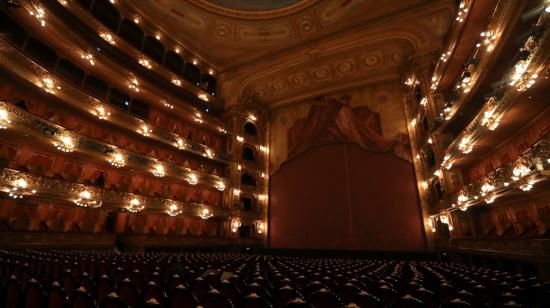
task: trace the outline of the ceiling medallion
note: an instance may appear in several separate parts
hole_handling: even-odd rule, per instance
[[[273,91],[280,92],[285,90],[286,88],[287,87],[285,82],[281,80],[275,80],[270,86]]]
[[[317,68],[313,73],[314,77],[320,80],[326,79],[329,75],[329,72],[327,68]]]
[[[289,80],[291,84],[295,86],[299,86],[305,83],[306,79],[305,75],[300,73],[301,74],[297,74],[290,76]]]
[[[343,73],[347,73],[353,70],[353,65],[351,61],[347,60],[346,61],[339,62],[337,66],[338,72]]]
[[[372,54],[368,54],[363,57],[363,62],[367,67],[371,67],[374,66],[380,62],[380,58],[378,55]]]

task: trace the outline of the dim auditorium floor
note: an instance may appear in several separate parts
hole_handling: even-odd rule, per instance
[[[0,250],[1,299],[0,307],[69,307],[245,307],[550,307],[550,284],[536,277],[440,261],[414,261],[326,257],[318,258],[278,255],[261,255],[238,253],[193,253],[157,252],[137,253],[108,250]]]

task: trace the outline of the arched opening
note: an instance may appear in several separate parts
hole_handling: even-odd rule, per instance
[[[198,86],[200,83],[201,73],[198,67],[197,67],[191,63],[187,63],[185,66],[183,75],[185,79],[194,85]]]
[[[251,146],[245,145],[243,148],[242,157],[244,160],[251,161],[255,161],[255,151]]]
[[[104,100],[107,95],[109,88],[107,84],[106,84],[101,80],[91,75],[87,75],[83,85],[83,89],[90,94],[100,100]]]
[[[152,59],[159,63],[162,63],[164,55],[165,48],[164,47],[156,38],[151,36],[147,36],[143,47],[143,52]]]
[[[124,19],[120,27],[119,34],[124,39],[129,43],[139,50],[141,50],[142,43],[144,38],[144,34],[142,30],[132,21],[128,19]]]
[[[256,125],[250,122],[247,122],[244,126],[244,130],[246,134],[251,136],[256,137],[257,135],[257,130]]]
[[[73,85],[80,86],[85,75],[84,71],[70,61],[64,59],[60,59],[56,71],[56,73],[66,80],[72,83]]]
[[[252,226],[250,225],[242,225],[239,229],[239,237],[244,238],[248,238],[251,236]]]
[[[251,186],[256,186],[256,180],[254,176],[248,173],[243,173],[241,177],[241,184]]]
[[[112,105],[124,110],[128,110],[130,103],[131,97],[127,95],[127,94],[116,89],[111,89],[108,101]]]
[[[183,71],[184,63],[182,59],[178,54],[173,51],[169,50],[166,54],[166,56],[164,66],[173,72],[179,75],[181,75]]]
[[[431,148],[428,152],[426,157],[428,165],[431,167],[435,166],[436,162],[435,155],[434,151]]]
[[[113,5],[113,4],[106,0],[96,0],[92,9],[92,14],[101,22],[107,27],[111,30],[116,32],[120,21],[120,14],[117,9]]]
[[[203,74],[201,78],[201,80],[200,87],[207,92],[214,96],[216,93],[216,79],[210,74]]]
[[[36,38],[30,37],[27,41],[26,45],[25,50],[30,56],[32,58],[41,64],[49,68],[54,69],[58,57],[55,51],[46,45]]]
[[[150,108],[148,104],[142,101],[134,99],[131,103],[130,107],[129,112],[143,119],[148,119],[149,115]]]
[[[246,211],[252,211],[254,207],[254,199],[251,197],[247,196],[243,196],[240,198],[241,204],[241,210]]]

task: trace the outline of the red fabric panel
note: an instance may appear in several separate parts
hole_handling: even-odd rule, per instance
[[[413,167],[410,163],[398,158],[392,153],[371,153],[354,144],[340,143],[314,148],[283,164],[279,170],[271,177],[270,204],[270,246],[276,248],[387,250],[385,251],[417,251],[425,249],[422,221],[416,189],[416,182]]]

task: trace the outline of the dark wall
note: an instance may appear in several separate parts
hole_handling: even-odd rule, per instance
[[[271,176],[270,187],[270,247],[276,248],[339,249],[402,251],[419,251],[425,249],[422,221],[416,187],[416,181],[412,164],[396,157],[392,152],[380,154],[366,151],[354,144],[338,143],[314,148],[283,164],[277,172]]]

